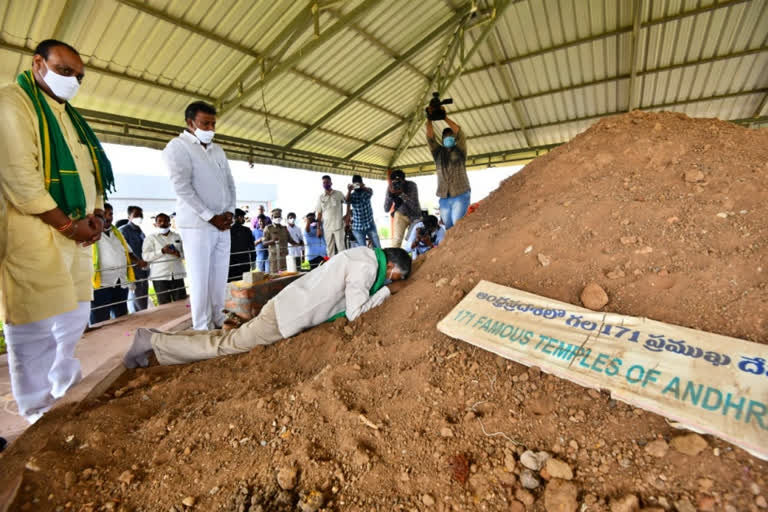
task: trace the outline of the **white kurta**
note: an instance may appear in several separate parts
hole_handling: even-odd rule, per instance
[[[234,214],[236,198],[235,185],[226,155],[221,147],[213,142],[204,148],[196,137],[186,130],[177,137],[170,141],[162,153],[163,159],[168,169],[177,196],[176,215],[176,226],[180,228],[194,228],[217,229],[208,222],[214,215],[230,211]]]
[[[179,234],[171,230],[166,236],[157,232],[147,236],[144,241],[142,248],[142,259],[150,264],[150,272],[149,279],[153,281],[157,280],[160,281],[177,279],[181,279],[185,277],[185,268],[183,263],[184,253],[182,240]],[[162,253],[162,249],[171,244],[181,253],[181,258],[171,254],[166,254]]]
[[[328,262],[290,284],[264,306],[258,316],[237,329],[226,332],[216,331],[192,334],[154,333],[149,340],[160,364],[179,364],[226,355],[246,352],[259,345],[268,345],[325,322],[331,317],[343,311],[351,322],[365,312],[383,303],[391,294],[385,285],[371,297],[370,290],[378,275],[378,263],[374,250],[363,247],[345,251]]]
[[[302,229],[295,225],[288,225],[287,228],[292,238],[297,241],[303,241],[303,234]],[[288,253],[290,257],[302,257],[302,246],[293,244],[289,242],[289,246]]]
[[[125,249],[120,240],[113,231],[105,231],[99,241],[97,242],[99,254],[99,267],[101,278],[101,284],[102,288],[114,287],[118,284],[122,285],[122,288],[127,288],[129,284],[127,277],[127,267],[128,263],[126,259]],[[129,253],[132,253],[129,245]]]
[[[378,267],[377,259],[374,250],[363,247],[359,247],[342,252],[324,264],[289,285],[274,298],[278,326],[281,334],[286,338],[294,335],[303,330],[321,323],[342,311],[346,311],[346,317],[351,321],[370,309],[379,305],[390,296],[388,287],[383,287],[372,296],[369,293],[377,277]]]
[[[234,214],[236,197],[234,181],[224,151],[215,143],[204,147],[194,135],[185,131],[169,143],[163,151],[163,158],[168,168],[177,197],[176,223],[185,244],[188,276],[190,288],[190,305],[194,330],[205,330],[220,326],[225,318],[222,312],[225,300],[231,239],[229,231],[220,231],[208,222],[214,215],[230,212]]]

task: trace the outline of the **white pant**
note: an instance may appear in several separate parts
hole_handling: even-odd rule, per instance
[[[187,267],[187,274],[190,285],[190,303],[194,330],[211,330],[222,325],[225,317],[222,311],[225,302],[231,241],[231,235],[229,231],[220,231],[211,225],[210,228],[180,228]]]
[[[77,309],[35,322],[17,325],[5,325],[4,330],[8,351],[8,358],[13,396],[17,403],[21,415],[31,422],[50,409],[55,399],[62,397],[69,388],[81,380],[81,369],[79,360],[74,357],[75,346],[82,336],[88,321],[90,310],[90,302],[79,302]]]

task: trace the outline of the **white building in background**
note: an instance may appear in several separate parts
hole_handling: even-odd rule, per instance
[[[133,205],[141,207],[144,211],[145,222],[147,226],[151,226],[149,219],[158,213],[172,214],[176,207],[176,196],[169,177],[131,174],[116,174],[116,192],[109,194],[108,202],[113,206],[115,223],[120,219],[127,218],[127,207]],[[277,186],[270,184],[236,183],[237,207],[254,212],[259,205],[263,205],[268,213],[277,198]]]

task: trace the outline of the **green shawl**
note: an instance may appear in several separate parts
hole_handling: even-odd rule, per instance
[[[386,279],[386,271],[387,263],[385,254],[383,250],[378,248],[373,248],[376,255],[378,266],[377,277],[369,293],[372,296],[383,287]],[[346,315],[346,311],[341,311],[327,320],[327,322],[331,322]]]
[[[61,210],[74,220],[84,218],[87,213],[85,196],[80,178],[72,155],[56,119],[34,78],[32,71],[28,70],[17,76],[17,83],[28,96],[37,114],[42,147],[41,152],[46,188]],[[88,147],[95,170],[97,193],[102,194],[106,202],[108,191],[114,191],[114,178],[111,165],[99,141],[83,117],[67,101],[65,108],[69,116],[81,142]]]

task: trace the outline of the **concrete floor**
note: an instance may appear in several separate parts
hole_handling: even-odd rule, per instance
[[[143,327],[170,330],[180,330],[190,327],[188,299],[154,308],[103,323],[85,333],[78,345],[75,354],[80,359],[84,381],[79,385],[72,388],[60,402],[67,402],[81,399],[113,369],[120,364],[121,358],[130,345],[136,328]],[[12,441],[19,437],[29,425],[18,413],[17,405],[12,397],[7,354],[2,354],[0,358],[0,436]]]

